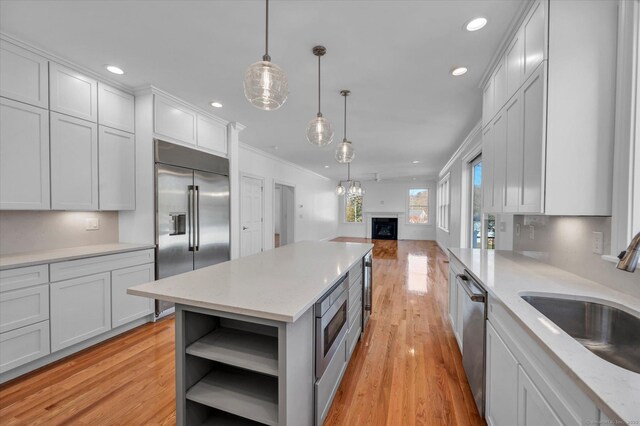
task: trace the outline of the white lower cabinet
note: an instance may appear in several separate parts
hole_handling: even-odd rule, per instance
[[[111,278],[110,273],[102,273],[55,283],[50,284],[51,308],[51,348],[53,352],[80,342],[103,333],[111,329]]]
[[[49,319],[49,284],[45,284],[36,286],[0,293],[0,334],[9,331],[31,324]]]
[[[487,422],[490,426],[509,425],[516,425],[518,417],[518,374],[519,366],[517,361],[490,323],[487,323],[486,346],[486,398],[485,417]]]
[[[0,373],[3,373],[49,354],[50,352],[49,321],[43,321],[38,323],[0,334]]]
[[[520,365],[518,368],[518,422],[517,424],[521,426],[564,426],[564,424],[558,417],[544,397],[527,375]]]
[[[114,328],[132,321],[154,312],[154,300],[142,297],[126,294],[127,289],[132,286],[149,282],[154,280],[154,264],[146,264],[113,271],[111,274],[111,326]]]

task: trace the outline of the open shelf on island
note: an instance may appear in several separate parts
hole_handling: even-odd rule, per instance
[[[189,345],[186,349],[187,354],[215,361],[253,371],[273,376],[278,376],[278,342],[277,337],[264,335],[237,329],[221,327],[216,329]]]
[[[278,379],[257,373],[249,373],[245,370],[225,366],[218,363],[213,370],[189,389],[186,394],[186,399],[195,402],[268,425],[278,425]]]

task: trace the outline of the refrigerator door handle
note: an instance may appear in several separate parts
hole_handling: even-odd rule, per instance
[[[199,251],[200,241],[200,197],[199,186],[196,185],[195,188],[195,198],[194,196],[195,201],[194,214],[195,218],[194,239],[195,251]]]
[[[188,201],[187,205],[188,211],[188,223],[189,221],[188,227],[189,251],[194,251],[194,239],[195,241],[194,233],[195,225],[194,202],[194,186],[189,184],[188,189]]]

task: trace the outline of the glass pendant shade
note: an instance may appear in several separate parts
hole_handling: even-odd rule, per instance
[[[321,147],[331,144],[334,136],[334,132],[330,122],[320,114],[310,121],[307,127],[306,136],[308,141],[314,145]]]
[[[286,101],[288,94],[288,80],[281,68],[269,61],[263,60],[253,64],[246,70],[244,78],[244,92],[247,99],[251,104],[260,109],[265,110],[275,110],[281,107]]]
[[[337,195],[341,196],[345,194],[345,188],[342,184],[342,182],[336,187],[336,191],[335,189]]]
[[[355,157],[355,151],[353,147],[351,142],[343,138],[343,142],[337,147],[335,154],[335,158],[338,163],[350,163]]]

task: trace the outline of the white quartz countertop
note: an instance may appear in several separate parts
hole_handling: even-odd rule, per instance
[[[0,270],[50,263],[72,260],[82,258],[112,254],[154,248],[156,245],[150,244],[116,243],[109,244],[91,245],[60,249],[0,255]]]
[[[640,420],[640,374],[632,372],[605,361],[592,353],[563,331],[552,330],[538,319],[543,315],[522,299],[520,295],[543,295],[551,293],[562,297],[593,301],[608,304],[640,317],[640,299],[634,297],[517,253],[505,251],[470,249],[449,249],[453,256],[459,260],[472,275],[482,283],[492,298],[499,300],[524,328],[557,362],[610,418],[630,422]]]
[[[129,288],[127,293],[186,305],[286,322],[294,322],[304,313],[343,275],[369,251],[373,248],[373,244],[330,242],[318,242],[306,241],[292,244],[268,251]]]

